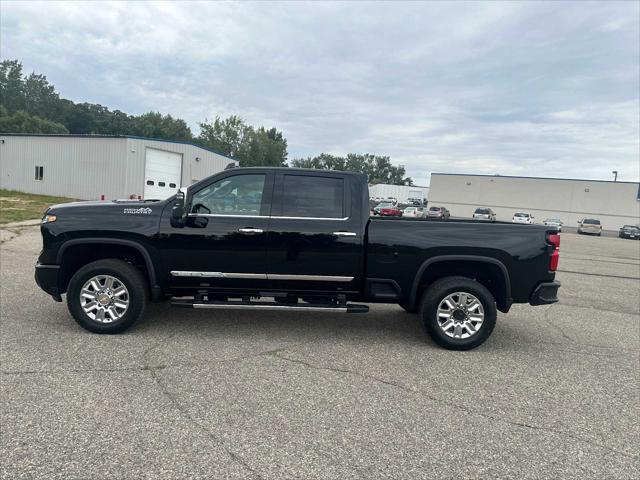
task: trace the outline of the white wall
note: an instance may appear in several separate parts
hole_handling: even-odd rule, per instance
[[[126,162],[126,138],[67,136],[25,136],[0,135],[0,188],[20,191],[28,193],[62,196],[78,199],[98,199],[102,193],[109,198],[120,198],[127,189],[132,166]],[[42,166],[44,171],[43,179],[39,181],[35,179],[35,166]]]
[[[407,202],[409,197],[416,198],[427,199],[428,195],[429,187],[395,185],[383,184],[369,185],[369,197],[379,197],[386,198],[391,197],[395,198],[400,202]]]
[[[441,205],[450,209],[452,216],[471,217],[476,207],[483,206],[490,207],[496,212],[498,220],[509,221],[517,210],[534,214],[536,222],[541,222],[547,217],[559,218],[568,226],[577,226],[577,221],[585,216],[600,219],[604,229],[616,230],[624,224],[636,224],[640,222],[640,201],[637,200],[639,184],[630,182],[594,181],[495,176],[440,174],[431,174],[429,205]]]
[[[108,199],[126,198],[130,195],[143,195],[144,189],[145,147],[179,153],[183,156],[182,186],[186,186],[221,171],[235,160],[187,143],[164,141],[143,138],[78,135],[0,135],[0,188],[20,191],[28,193],[62,196],[86,200],[99,199],[103,195]],[[35,166],[44,166],[44,177],[42,181],[35,180]]]

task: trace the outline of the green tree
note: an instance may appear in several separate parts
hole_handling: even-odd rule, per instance
[[[32,73],[23,80],[24,102],[25,110],[30,114],[56,121],[63,121],[59,95],[55,90],[54,86],[49,83],[44,75]]]
[[[61,134],[69,132],[64,125],[29,114],[21,110],[10,114],[4,106],[0,105],[0,132],[5,133],[30,133],[53,134]]]
[[[0,104],[4,106],[9,113],[25,109],[25,97],[24,84],[22,76],[22,64],[17,60],[5,60],[0,63]]]
[[[285,166],[287,155],[287,143],[281,132],[274,128],[268,129],[261,127],[257,129],[247,124],[239,116],[231,116],[225,119],[218,117],[212,122],[206,122],[199,124],[201,131],[197,140],[199,144],[236,158],[242,166]]]
[[[175,118],[170,115],[163,115],[158,112],[150,112],[133,118],[130,134],[148,137],[187,141],[192,140],[193,136],[190,129],[184,120]]]
[[[293,159],[292,166],[300,168],[309,168],[359,172],[367,175],[369,183],[374,184],[381,183],[399,185],[413,185],[412,178],[405,177],[406,172],[403,166],[395,166],[392,164],[389,156],[381,156],[370,154],[355,154],[351,153],[344,157],[336,156],[329,154],[323,153],[318,156],[304,159]]]

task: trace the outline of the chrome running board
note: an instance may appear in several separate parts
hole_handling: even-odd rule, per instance
[[[369,309],[368,305],[354,304],[349,303],[333,305],[300,303],[289,305],[278,304],[274,302],[214,302],[179,299],[175,299],[171,301],[172,306],[199,309],[215,309],[226,310],[230,309],[243,310],[269,310],[276,311],[325,312],[348,313],[367,313]]]

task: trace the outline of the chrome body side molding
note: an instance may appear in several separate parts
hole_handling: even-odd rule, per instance
[[[218,272],[196,271],[170,271],[171,275],[175,277],[189,277],[212,278],[244,279],[256,279],[267,280],[267,274],[247,273],[238,273]]]
[[[269,273],[267,276],[269,280],[295,280],[308,281],[331,282],[350,282],[355,278],[352,276],[333,276],[311,275],[302,275],[280,274],[273,274]]]
[[[312,275],[269,274],[249,273],[218,272],[196,271],[179,271],[175,270],[170,272],[172,276],[177,277],[219,278],[236,279],[248,279],[271,280],[281,280],[330,282],[349,282],[353,280],[354,276],[334,276]]]

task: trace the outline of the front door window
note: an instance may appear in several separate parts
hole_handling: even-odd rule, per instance
[[[265,182],[265,174],[248,174],[227,177],[206,187],[194,194],[191,204],[191,213],[200,214],[214,214],[240,216],[253,216],[260,215],[261,205]]]

